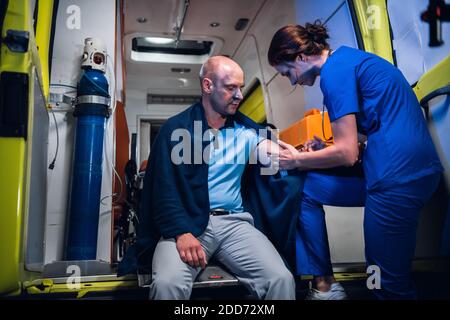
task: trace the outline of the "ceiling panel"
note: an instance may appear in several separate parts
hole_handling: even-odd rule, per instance
[[[193,91],[199,90],[198,77],[200,65],[189,65],[177,63],[153,63],[135,62],[130,59],[131,39],[136,35],[155,35],[175,37],[174,28],[181,20],[185,0],[125,0],[124,10],[125,20],[124,24],[127,77],[127,90],[144,93],[161,92],[167,84],[172,86],[167,91],[173,91],[175,85],[179,90]],[[188,9],[181,37],[183,39],[213,38],[218,39],[218,50],[214,54],[223,54],[232,56],[241,42],[248,28],[266,0],[191,0]],[[237,31],[233,28],[239,18],[246,18],[251,21],[243,31]],[[191,68],[191,72],[187,74],[177,74],[170,71],[171,67],[184,67]],[[213,22],[219,22],[219,26],[214,28],[209,25]],[[148,21],[141,23],[136,20],[141,17]]]

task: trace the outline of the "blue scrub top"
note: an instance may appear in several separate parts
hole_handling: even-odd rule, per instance
[[[416,96],[401,72],[389,62],[373,54],[348,47],[342,46],[333,53],[322,67],[321,74],[320,86],[324,96],[324,103],[328,110],[331,122],[349,114],[355,114],[357,122],[358,131],[368,137],[367,146],[363,156],[363,164],[368,190],[384,188],[409,182],[425,176],[443,171],[441,164],[426,125],[424,117]]]

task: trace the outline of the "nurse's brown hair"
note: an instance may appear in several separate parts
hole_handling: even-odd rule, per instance
[[[308,56],[321,54],[323,50],[329,50],[330,47],[327,41],[326,41],[329,37],[326,27],[318,20],[313,23],[306,23],[305,26],[291,24],[283,27],[276,32],[273,37],[268,52],[268,58],[270,65],[274,66],[284,62],[294,61],[298,55],[303,54]]]

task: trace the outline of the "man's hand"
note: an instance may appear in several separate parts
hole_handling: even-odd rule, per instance
[[[288,170],[298,167],[297,158],[299,152],[295,147],[280,140],[278,142],[280,147],[282,148],[279,155],[279,164],[281,169]]]
[[[197,238],[190,233],[186,233],[176,237],[176,247],[179,253],[180,257],[182,261],[188,264],[192,267],[200,267],[203,269],[205,268],[207,263],[206,259],[206,255],[200,243]]]

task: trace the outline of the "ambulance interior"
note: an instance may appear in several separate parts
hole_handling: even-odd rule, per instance
[[[438,46],[429,46],[430,24],[421,20],[421,15],[428,7],[431,1],[415,0],[406,5],[400,0],[376,1],[310,0],[117,0],[79,1],[53,0],[53,39],[50,43],[48,83],[34,70],[33,100],[27,144],[22,217],[22,222],[11,250],[17,253],[17,270],[11,273],[16,280],[0,286],[0,293],[22,292],[26,294],[75,293],[80,297],[96,291],[139,290],[149,284],[149,275],[116,277],[117,265],[134,240],[137,209],[133,200],[142,184],[142,177],[152,144],[160,128],[168,118],[186,109],[200,98],[199,70],[209,56],[226,55],[239,62],[245,74],[244,99],[239,110],[261,124],[272,124],[282,131],[300,120],[312,109],[322,110],[322,94],[317,81],[313,87],[293,87],[267,62],[267,51],[273,34],[282,26],[293,23],[302,24],[319,19],[329,27],[331,48],[344,45],[377,53],[398,66],[412,86],[422,85],[415,90],[420,100],[435,89],[427,91],[428,81],[441,88],[449,85],[450,22],[442,22],[441,28],[443,43]],[[81,261],[66,261],[70,206],[74,164],[73,158],[77,123],[73,104],[82,72],[80,65],[86,38],[98,39],[106,50],[105,76],[109,84],[110,114],[105,120],[102,150],[101,188],[95,259]],[[448,270],[450,253],[450,210],[449,201],[450,117],[448,91],[431,97],[424,113],[446,172],[438,191],[422,213],[418,229],[414,271],[432,272]],[[326,207],[326,218],[333,268],[340,281],[363,281],[367,277],[364,254],[363,223],[363,208]],[[220,267],[197,281],[194,288],[211,290],[204,294],[212,297],[212,291],[239,285],[237,280]],[[70,265],[80,266],[82,290],[67,288],[67,281],[74,273]],[[392,41],[381,43],[383,26],[387,23]],[[38,1],[23,1],[29,4],[31,16]],[[207,276],[217,273],[223,277],[214,282]],[[415,143],[402,140],[397,143]]]

